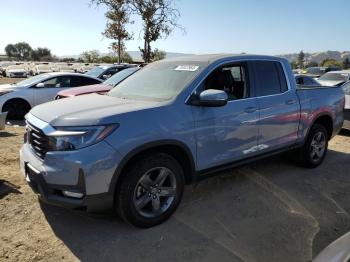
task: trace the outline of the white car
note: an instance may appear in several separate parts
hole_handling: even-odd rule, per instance
[[[32,67],[31,72],[32,75],[38,75],[40,74],[53,72],[52,66],[47,64],[38,64],[40,65],[36,65]]]
[[[344,70],[342,71],[332,71],[327,73],[323,75],[319,78],[317,80],[321,85],[326,86],[339,86],[350,80],[350,70]]]
[[[40,104],[53,100],[58,92],[68,88],[81,86],[98,84],[102,82],[100,79],[77,73],[67,73],[58,72],[54,73],[50,73],[38,75],[14,84],[10,84],[0,85],[0,112],[8,112],[8,119],[23,119],[24,115],[33,107]]]
[[[8,66],[5,71],[7,77],[14,78],[18,77],[19,78],[26,78],[27,76],[27,70],[26,70],[24,65],[10,65],[12,66]]]

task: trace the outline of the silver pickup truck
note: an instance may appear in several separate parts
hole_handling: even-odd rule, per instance
[[[160,61],[150,64],[125,80],[106,95],[95,94],[59,100],[34,107],[26,117],[28,131],[20,154],[20,163],[23,176],[45,202],[62,206],[96,211],[114,207],[125,221],[139,227],[155,226],[170,217],[180,202],[185,184],[201,179],[218,171],[244,164],[254,160],[290,150],[296,150],[294,154],[305,167],[316,167],[322,163],[327,151],[328,142],[341,128],[343,123],[344,93],[340,87],[297,87],[288,61],[277,57],[246,55],[204,55]]]

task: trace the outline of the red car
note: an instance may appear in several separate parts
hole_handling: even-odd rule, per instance
[[[121,82],[142,68],[136,67],[131,67],[133,68],[128,68],[121,71],[117,73],[102,83],[100,84],[85,86],[67,89],[62,91],[57,94],[55,98],[56,100],[58,99],[82,95],[94,93],[104,94],[108,92],[113,88],[119,84]]]

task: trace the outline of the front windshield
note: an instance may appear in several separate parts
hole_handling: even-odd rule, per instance
[[[349,75],[350,74],[344,73],[327,73],[325,74],[319,78],[319,80],[328,81],[336,81],[343,82],[347,81],[347,79]]]
[[[30,78],[26,79],[15,84],[13,85],[24,86],[31,85],[37,83],[38,83],[46,79],[47,77],[47,75],[45,74],[39,74],[41,75],[34,76]]]
[[[136,68],[131,68],[125,69],[115,74],[111,77],[105,81],[104,80],[104,84],[106,84],[114,87],[115,86],[125,79],[131,75],[135,72],[139,70],[139,68],[134,67]]]
[[[95,67],[91,69],[87,72],[85,74],[93,77],[97,77],[96,78],[100,76],[105,70],[105,68],[101,67]]]
[[[325,68],[312,67],[307,69],[307,73],[310,74],[321,75],[325,73]]]
[[[109,92],[108,95],[116,97],[137,99],[168,100],[177,95],[196,77],[203,67],[203,63],[185,62],[167,62],[163,61],[161,62],[156,62],[148,65],[137,73],[132,75],[126,79]]]

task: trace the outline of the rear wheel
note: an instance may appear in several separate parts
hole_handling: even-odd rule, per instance
[[[118,189],[116,196],[116,207],[119,214],[125,221],[135,226],[146,228],[162,223],[170,217],[176,209],[182,197],[184,186],[184,176],[182,168],[178,162],[174,158],[167,154],[163,153],[157,153],[151,156],[144,157],[135,162],[132,167],[125,173]]]
[[[323,125],[318,124],[314,124],[311,129],[305,144],[299,151],[299,161],[302,165],[307,167],[314,168],[320,165],[323,161],[326,155],[328,148],[328,133],[326,129]]]
[[[8,114],[7,118],[13,120],[21,120],[24,118],[25,114],[27,114],[31,108],[29,104],[25,101],[20,99],[14,99],[5,103],[2,110],[4,112],[8,112]]]

